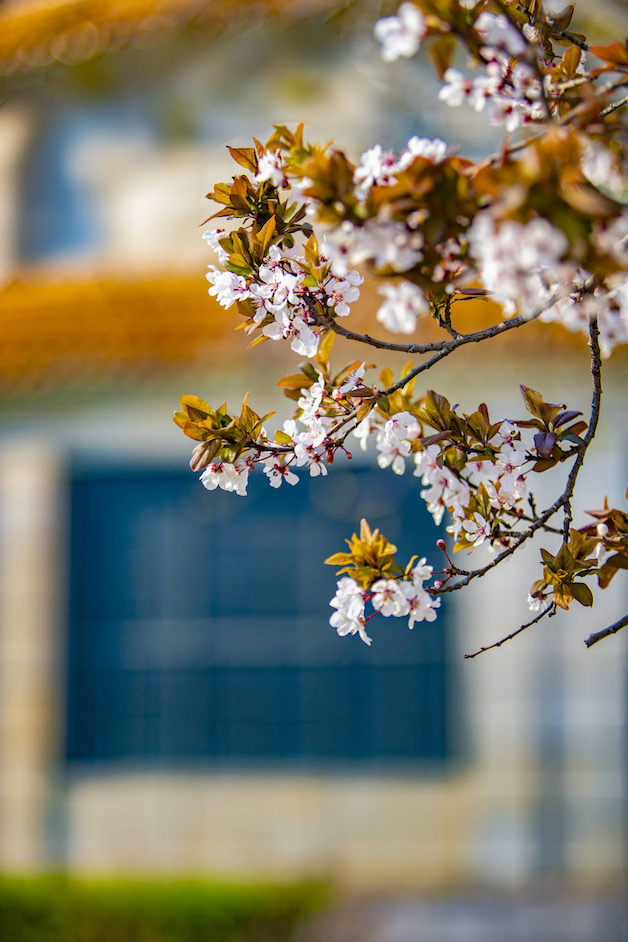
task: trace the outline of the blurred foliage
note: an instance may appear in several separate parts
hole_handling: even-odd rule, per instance
[[[85,881],[56,876],[27,877],[0,877],[0,939],[9,942],[282,942],[289,939],[298,921],[305,915],[319,908],[328,901],[328,891],[322,883],[305,882],[286,885],[213,883],[196,881],[154,882],[124,881]]]

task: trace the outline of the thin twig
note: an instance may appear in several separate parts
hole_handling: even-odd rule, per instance
[[[553,93],[554,92],[562,93],[573,89],[592,81],[592,76],[589,74],[583,74],[575,78],[559,83],[551,84],[548,90]]]
[[[600,113],[600,117],[605,117],[628,104],[628,96],[625,96],[624,98],[615,102],[610,105]]]
[[[545,126],[542,130],[525,139],[519,141],[490,156],[476,166],[476,171],[503,161],[505,155],[510,156],[522,150],[544,138],[548,130]],[[573,118],[578,116],[589,107],[590,101],[580,103],[560,117],[555,124],[566,127]],[[609,93],[628,84],[628,80],[624,78],[610,82],[598,89],[592,100],[597,101],[604,98]],[[619,103],[614,103],[611,110],[617,110],[614,106],[620,107]],[[602,111],[601,116],[611,112]]]
[[[533,21],[543,26],[549,26],[552,30],[563,38],[567,39],[583,51],[589,51],[589,45],[585,42],[577,37],[572,33],[558,26],[550,16],[540,17],[532,12],[521,4],[518,4],[517,7],[519,11],[524,13]]]
[[[591,634],[585,641],[585,645],[589,648],[598,642],[614,634],[615,634],[628,624],[628,614],[614,624],[597,632]]]
[[[385,391],[384,395],[389,395],[402,388],[416,376],[464,344],[480,342],[505,332],[519,327],[538,318],[542,313],[551,307],[559,300],[572,292],[573,288],[569,286],[564,286],[557,291],[543,304],[534,309],[532,313],[515,317],[485,330],[470,334],[461,335],[457,338],[436,344],[424,345],[424,353],[434,349],[438,351],[438,355],[431,358],[409,372],[398,382]]]
[[[537,623],[545,616],[554,614],[556,607],[555,603],[551,603],[546,609],[541,612],[533,619],[502,639],[490,645],[482,647],[473,653],[464,655],[465,659],[471,659],[491,649],[498,648],[505,643],[518,635],[528,628]]]

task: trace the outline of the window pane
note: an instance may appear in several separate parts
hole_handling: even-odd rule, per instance
[[[71,604],[69,637],[68,758],[74,760],[204,761],[442,759],[448,754],[446,671],[447,614],[444,605],[435,623],[421,623],[410,632],[404,619],[376,619],[371,628],[375,641],[370,649],[356,638],[340,639],[328,623],[336,576],[322,559],[340,549],[363,515],[397,544],[401,561],[423,545],[433,547],[438,534],[418,494],[419,484],[411,475],[401,478],[368,468],[340,469],[331,475],[274,492],[260,476],[253,476],[250,499],[220,492],[208,494],[191,475],[137,470],[81,471],[72,482]]]

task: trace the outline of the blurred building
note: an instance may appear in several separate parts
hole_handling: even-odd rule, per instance
[[[382,135],[395,146],[414,133],[452,133],[451,119],[424,111],[419,124],[408,104],[434,80],[403,66],[396,87],[376,59],[367,27],[377,10],[339,10],[323,1],[218,4],[194,2],[40,3],[24,0],[0,7],[0,55],[6,101],[0,112],[0,312],[0,863],[4,869],[52,867],[84,872],[192,872],[277,876],[323,873],[354,889],[516,887],[542,882],[592,893],[620,886],[626,858],[626,635],[585,651],[582,638],[625,613],[626,591],[620,581],[593,610],[542,623],[505,647],[469,662],[461,656],[508,633],[528,618],[525,597],[537,564],[538,549],[444,605],[437,623],[417,626],[379,624],[372,648],[336,636],[327,623],[335,575],[321,561],[343,545],[362,515],[383,529],[404,556],[437,539],[411,476],[395,477],[358,461],[278,494],[256,479],[249,498],[206,493],[187,469],[189,445],[168,420],[180,393],[236,404],[248,389],[257,408],[276,407],[271,387],[290,362],[268,344],[247,353],[232,318],[207,298],[203,273],[208,260],[197,226],[209,213],[202,194],[232,173],[223,146],[267,135],[274,121],[306,120],[315,139],[334,137],[357,152]],[[587,411],[585,343],[530,326],[529,339],[464,351],[433,380],[472,408],[485,397],[496,415],[512,414],[519,380]],[[585,472],[578,510],[623,499],[628,467],[627,431],[622,416],[626,361],[616,354],[610,365],[606,419]],[[467,115],[454,127],[477,148],[475,120]],[[369,319],[374,302],[368,291],[358,316]]]

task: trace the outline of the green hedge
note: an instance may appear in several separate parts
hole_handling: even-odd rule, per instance
[[[91,881],[47,876],[25,878],[0,876],[0,942],[287,942],[300,918],[323,905],[327,899],[327,891],[321,883],[277,885],[210,883],[198,881],[143,882],[133,881]]]

